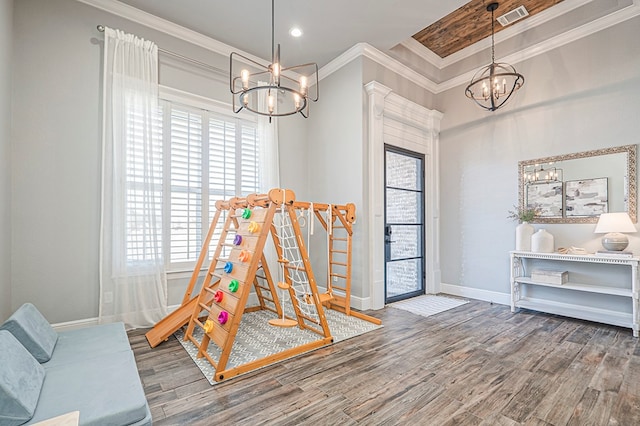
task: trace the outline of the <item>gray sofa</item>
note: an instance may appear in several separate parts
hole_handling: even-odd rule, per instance
[[[61,332],[56,332],[32,304],[27,303],[17,310],[0,328],[0,426],[29,425],[71,412],[80,411],[79,425],[125,425],[144,426],[152,424],[151,415],[139,377],[135,360],[122,323],[108,324]]]

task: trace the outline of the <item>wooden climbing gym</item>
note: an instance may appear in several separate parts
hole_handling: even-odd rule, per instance
[[[146,335],[149,345],[156,347],[179,329],[185,328],[184,339],[197,347],[197,358],[205,358],[215,370],[214,381],[218,382],[333,343],[334,338],[324,310],[331,310],[378,325],[381,321],[352,309],[350,305],[353,225],[356,216],[354,204],[342,205],[297,201],[292,190],[275,188],[264,194],[254,194],[216,202],[216,210],[180,307],[156,324]],[[271,327],[282,328],[295,327],[315,333],[315,340],[236,366],[228,366],[244,314],[256,311],[267,311],[273,315],[267,322]],[[326,262],[326,282],[319,286],[311,263],[307,244],[312,235],[317,221],[326,236],[327,255]],[[202,269],[208,261],[208,268],[199,290],[195,295]],[[219,347],[219,354],[215,358],[208,349],[211,344]],[[271,243],[275,260],[271,265],[267,259]],[[247,304],[252,296],[257,304]]]

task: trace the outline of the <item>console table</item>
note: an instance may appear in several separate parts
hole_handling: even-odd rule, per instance
[[[510,251],[510,265],[511,309],[513,313],[518,308],[525,308],[550,313],[631,328],[634,337],[638,337],[640,329],[639,294],[640,289],[638,271],[639,257],[583,255],[576,255],[552,253],[537,253],[517,251]],[[527,270],[526,264],[529,259],[538,259],[550,262],[555,269],[566,267],[570,261],[574,267],[580,264],[597,264],[607,268],[631,268],[631,280],[620,287],[603,284],[582,283],[573,281],[569,273],[569,282],[562,284],[551,284],[534,281]],[[582,309],[578,306],[560,303],[550,300],[531,299],[523,296],[523,286],[538,286],[551,287],[567,291],[595,293],[629,298],[632,313],[619,312],[611,309]]]

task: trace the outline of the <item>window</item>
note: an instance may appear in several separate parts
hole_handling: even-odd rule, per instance
[[[260,187],[259,152],[256,123],[219,113],[189,108],[185,106],[166,102],[168,128],[170,151],[170,232],[169,265],[175,265],[195,262],[200,252],[204,238],[214,214],[216,201],[246,194],[258,192]],[[218,240],[222,228],[220,225],[212,241]]]
[[[257,123],[222,111],[201,109],[162,99],[155,128],[162,137],[162,144],[154,155],[161,156],[162,182],[158,187],[162,189],[162,222],[163,248],[168,271],[184,269],[193,265],[197,259],[215,211],[215,204],[217,200],[258,192],[261,186],[260,155],[257,127]],[[127,174],[128,185],[131,189],[131,201],[135,201],[135,185],[145,167],[139,160],[140,155],[131,155],[134,166],[131,173]],[[141,248],[133,225],[127,232],[127,261],[136,261]],[[135,202],[126,212],[128,222],[135,224]],[[218,241],[224,217],[222,218],[212,241]]]

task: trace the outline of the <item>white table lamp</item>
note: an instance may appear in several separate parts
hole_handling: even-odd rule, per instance
[[[637,231],[629,216],[626,212],[618,212],[616,213],[605,213],[601,214],[597,223],[594,233],[602,233],[607,234],[601,239],[604,249],[612,251],[623,251],[628,245],[629,241],[627,236],[622,233],[635,233]]]

